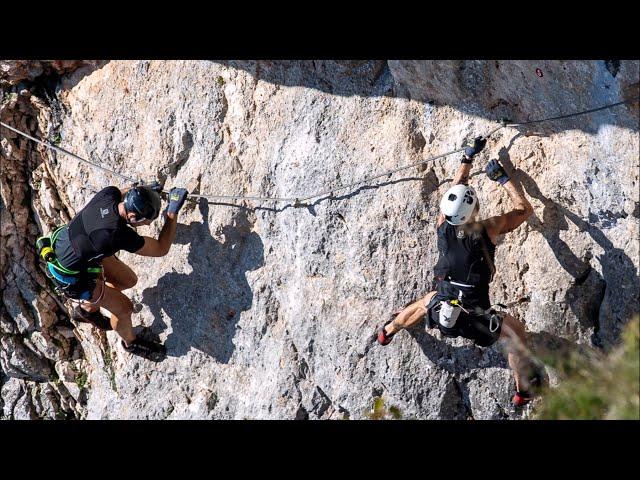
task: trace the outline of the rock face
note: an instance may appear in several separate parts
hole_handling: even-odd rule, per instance
[[[32,82],[40,77],[53,74],[58,75],[71,74],[79,69],[87,72],[96,67],[106,63],[102,61],[64,60],[44,61],[24,60],[16,60],[12,61],[0,61],[0,85],[18,85],[22,82]]]
[[[51,154],[2,128],[2,278],[0,407],[7,418],[56,417],[55,411],[82,418],[258,418],[315,419],[364,418],[378,396],[401,411],[403,418],[493,419],[521,417],[508,409],[514,381],[498,346],[480,350],[468,340],[444,338],[420,324],[383,348],[373,344],[373,330],[398,308],[430,291],[437,254],[435,224],[439,200],[460,162],[457,154],[295,208],[287,203],[191,201],[181,213],[175,244],[167,257],[152,259],[121,252],[118,256],[138,273],[139,283],[128,294],[142,306],[133,324],[148,327],[165,341],[170,356],[158,365],[124,353],[114,332],[100,334],[87,325],[72,326],[60,305],[38,285],[47,285],[30,247],[41,230],[49,231],[81,209],[92,193],[108,185],[128,186],[117,178],[65,156]],[[48,89],[40,90],[36,66],[22,66],[33,81],[22,94],[5,86],[1,121],[57,142],[68,150],[132,177],[165,181],[165,187],[183,186],[193,193],[299,197],[460,147],[467,140],[493,130],[502,116],[519,121],[563,114],[612,102],[638,91],[638,62],[591,61],[579,62],[282,61],[270,62],[113,61],[93,64],[47,80]],[[522,183],[536,214],[523,226],[503,238],[497,248],[492,301],[506,303],[528,297],[509,311],[524,320],[534,348],[582,345],[608,349],[617,342],[621,326],[637,313],[639,288],[638,106],[626,105],[574,119],[497,131],[473,165],[479,174],[489,158],[499,158]],[[482,217],[494,215],[511,208],[506,192],[481,174],[471,179],[480,196]],[[157,236],[162,224],[140,228],[141,235]]]
[[[82,414],[78,388],[71,377],[60,378],[56,372],[72,369],[74,373],[83,362],[81,347],[71,331],[73,327],[63,306],[51,292],[45,276],[39,268],[33,246],[43,226],[47,231],[57,222],[68,220],[58,200],[55,186],[47,175],[47,167],[34,144],[3,129],[0,144],[0,189],[2,196],[0,207],[0,277],[1,281],[0,320],[0,415],[11,419],[76,417]],[[46,124],[50,109],[38,98],[25,91],[20,94],[3,95],[0,120],[34,135],[41,135],[38,125]],[[49,214],[37,215],[45,201]]]

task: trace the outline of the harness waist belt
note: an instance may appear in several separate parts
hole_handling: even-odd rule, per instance
[[[78,281],[77,277],[66,275],[64,275],[57,270],[52,263],[47,263],[47,267],[52,276],[57,280],[62,283],[69,285],[73,285]]]
[[[469,288],[475,288],[475,285],[471,285],[458,282],[452,281],[453,280],[448,280],[449,283],[453,285]]]

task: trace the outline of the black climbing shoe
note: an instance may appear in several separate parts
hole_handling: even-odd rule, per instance
[[[100,309],[94,312],[88,312],[83,309],[79,306],[75,306],[72,313],[72,319],[78,322],[88,323],[100,329],[105,331],[112,330],[110,320],[100,313]]]
[[[122,343],[122,347],[131,354],[140,356],[154,362],[161,362],[166,356],[166,349],[164,345],[158,342],[146,340],[139,337],[137,337],[132,343],[127,346],[123,339]]]

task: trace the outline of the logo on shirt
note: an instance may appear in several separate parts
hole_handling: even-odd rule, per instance
[[[109,209],[107,208],[100,208],[101,218],[104,218],[106,214],[107,216],[109,213]]]
[[[465,231],[462,229],[458,229],[457,234],[457,238],[461,239],[465,238]]]

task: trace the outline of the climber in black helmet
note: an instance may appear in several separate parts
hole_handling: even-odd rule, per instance
[[[135,186],[123,191],[113,186],[106,187],[95,195],[70,223],[59,228],[49,237],[41,237],[47,240],[48,249],[39,244],[40,253],[47,262],[48,274],[57,288],[68,297],[81,303],[73,309],[72,319],[90,323],[103,330],[115,330],[122,338],[122,346],[128,352],[156,361],[164,356],[165,350],[162,344],[137,337],[132,328],[131,316],[133,311],[132,301],[121,292],[137,284],[137,277],[131,268],[114,256],[120,249],[143,256],[158,257],[166,255],[175,237],[178,213],[186,200],[187,192],[184,188],[173,188],[169,195],[169,204],[164,213],[165,223],[157,239],[139,235],[132,227],[147,225],[159,216],[161,207],[160,186],[155,184],[151,186]],[[103,307],[111,313],[110,321],[100,314],[99,307]]]
[[[479,207],[477,196],[473,188],[467,185],[473,157],[484,148],[487,140],[479,137],[474,140],[474,145],[466,149],[452,186],[442,198],[437,223],[437,239],[440,256],[434,271],[438,288],[401,311],[377,331],[377,340],[382,345],[388,345],[397,332],[414,324],[426,315],[429,328],[438,327],[444,336],[455,337],[460,336],[474,340],[477,345],[487,348],[501,338],[508,348],[508,360],[516,381],[516,393],[512,400],[517,407],[528,403],[532,397],[531,388],[541,381],[540,376],[531,369],[531,363],[527,360],[523,325],[513,316],[492,309],[489,298],[489,285],[493,277],[495,248],[499,236],[514,230],[526,220],[533,212],[531,205],[514,181],[509,176],[497,160],[489,160],[486,169],[487,176],[505,188],[515,207],[512,211],[484,220],[475,220]]]

